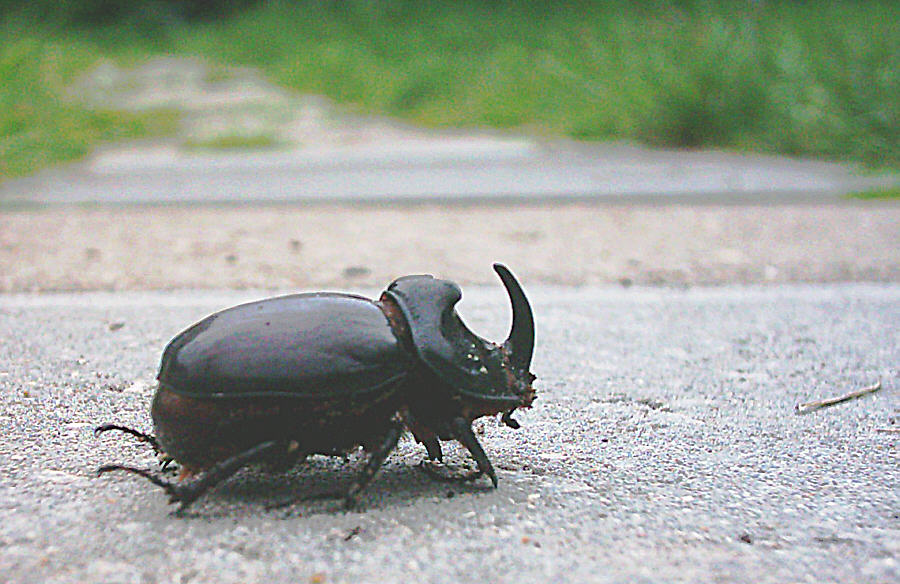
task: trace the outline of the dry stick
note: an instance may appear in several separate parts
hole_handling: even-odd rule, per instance
[[[863,396],[877,391],[881,389],[881,382],[880,380],[873,385],[851,392],[841,396],[799,404],[795,406],[795,412],[799,415],[810,413],[819,409],[831,406]]]

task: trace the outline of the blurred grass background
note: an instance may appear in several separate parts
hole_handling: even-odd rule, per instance
[[[423,126],[514,128],[537,134],[595,140],[629,139],[664,147],[716,147],[858,162],[877,168],[900,168],[900,3],[886,0],[828,0],[808,2],[778,0],[605,2],[401,1],[348,0],[341,2],[120,0],[0,1],[0,176],[25,174],[51,163],[76,158],[100,141],[173,132],[177,112],[130,113],[92,110],[64,95],[72,79],[105,58],[127,63],[161,54],[200,55],[212,63],[258,66],[273,82],[302,92],[326,95],[352,111],[391,115]]]

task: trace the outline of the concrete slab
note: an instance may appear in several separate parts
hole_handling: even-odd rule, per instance
[[[133,476],[93,476],[97,465],[114,461],[149,467],[155,462],[145,446],[123,438],[92,436],[96,423],[115,421],[150,430],[147,408],[162,345],[181,328],[213,310],[259,296],[252,292],[0,295],[0,527],[0,572],[5,582],[425,582],[429,583],[660,582],[895,582],[900,576],[899,469],[897,455],[900,285],[864,285],[672,290],[540,287],[524,282],[537,316],[538,342],[534,367],[539,395],[534,408],[517,416],[524,426],[516,432],[485,419],[482,440],[499,473],[500,488],[438,484],[414,468],[425,452],[410,440],[402,441],[355,512],[343,512],[332,501],[308,501],[267,509],[285,498],[345,487],[359,462],[320,459],[284,475],[246,471],[198,502],[190,518],[171,517],[162,492]],[[492,338],[502,336],[510,318],[501,288],[466,287],[461,313],[474,330]],[[864,387],[881,378],[881,392],[804,416],[794,414],[795,404]],[[462,453],[448,446],[451,460],[462,463]]]

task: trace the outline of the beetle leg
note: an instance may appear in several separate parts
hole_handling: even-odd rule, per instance
[[[175,485],[177,489],[175,494],[170,493],[170,503],[179,502],[180,505],[175,514],[182,514],[190,504],[211,488],[233,475],[250,462],[267,454],[279,444],[274,441],[267,441],[215,464],[204,472],[202,477],[187,484],[181,485]]]
[[[350,509],[355,505],[357,495],[369,484],[383,464],[390,452],[394,450],[403,431],[403,426],[402,422],[397,422],[388,430],[380,446],[377,450],[373,451],[368,460],[362,473],[350,487],[345,497],[344,505],[346,509]]]
[[[423,444],[426,448],[429,460],[443,461],[443,455],[441,446],[436,436],[423,441]]]
[[[154,473],[148,470],[122,465],[104,465],[99,468],[97,472],[98,476],[113,471],[124,471],[141,476],[158,486],[164,489],[171,497],[175,495],[178,485],[162,479]]]
[[[519,429],[521,426],[519,422],[511,417],[513,412],[515,411],[515,408],[503,413],[501,417],[501,420],[504,424],[513,429]]]
[[[101,434],[110,430],[117,430],[131,435],[136,437],[142,442],[148,443],[153,449],[156,454],[163,453],[158,442],[154,436],[135,430],[131,428],[114,424],[104,424],[94,429],[94,434],[98,436]]]
[[[469,482],[477,479],[486,473],[490,478],[495,488],[497,484],[497,479],[491,464],[471,429],[470,425],[465,419],[460,417],[453,420],[451,424],[453,431],[453,436],[469,450],[478,465],[478,470],[473,472],[450,475],[440,472],[437,465],[429,461],[424,461],[420,464],[420,468],[433,478],[449,482]],[[428,448],[428,442],[425,447]]]
[[[235,455],[216,464],[205,471],[202,477],[187,484],[179,484],[164,480],[150,471],[122,465],[106,465],[98,469],[98,476],[107,472],[120,470],[141,476],[163,489],[169,496],[169,503],[179,502],[181,506],[175,511],[178,515],[182,514],[190,504],[211,488],[234,474],[248,463],[266,454],[278,444],[273,441],[267,441]]]
[[[456,438],[471,454],[477,463],[480,474],[487,474],[496,489],[498,481],[494,470],[483,449],[472,430],[471,425],[465,418],[458,417],[452,420],[451,425],[453,431]]]

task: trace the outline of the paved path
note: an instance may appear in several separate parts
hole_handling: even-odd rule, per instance
[[[101,203],[403,202],[470,202],[590,200],[726,202],[831,201],[849,192],[898,183],[898,176],[869,176],[842,165],[769,156],[715,152],[660,151],[627,144],[591,144],[491,132],[433,132],[409,127],[383,119],[351,116],[320,99],[295,95],[271,85],[250,69],[214,69],[190,58],[156,59],[128,71],[106,63],[72,87],[73,96],[104,107],[133,109],[176,108],[185,113],[179,134],[164,141],[114,145],[99,150],[84,162],[0,184],[0,204]],[[262,140],[278,145],[273,150],[233,151],[202,148],[219,143]]]
[[[628,145],[593,145],[562,141],[546,142],[524,138],[503,138],[494,136],[430,134],[423,138],[327,148],[308,147],[284,152],[251,152],[208,154],[186,153],[173,146],[123,147],[98,153],[83,163],[0,184],[0,202],[23,204],[74,203],[205,203],[304,202],[419,202],[590,201],[719,202],[832,201],[848,193],[891,184],[893,179],[868,176],[841,165],[748,154],[662,151]]]
[[[346,513],[327,501],[299,503],[271,511],[266,506],[294,493],[318,492],[347,485],[353,470],[338,461],[320,460],[285,476],[245,472],[197,504],[194,518],[173,519],[160,491],[130,476],[94,477],[97,465],[113,461],[152,466],[152,455],[132,440],[92,436],[92,426],[110,420],[149,429],[147,411],[156,364],[164,342],[181,328],[212,310],[256,296],[252,292],[0,295],[0,460],[0,570],[6,582],[427,582],[432,583],[655,582],[896,582],[900,577],[900,537],[897,442],[900,347],[900,285],[862,285],[674,290],[540,287],[524,281],[537,315],[539,398],[515,432],[487,419],[482,439],[499,472],[500,489],[438,485],[414,469],[424,450],[410,441],[403,441],[355,512]],[[474,329],[493,338],[503,335],[509,314],[501,288],[466,287],[461,313]],[[795,404],[864,387],[881,378],[884,388],[876,394],[804,416],[794,414]]]

